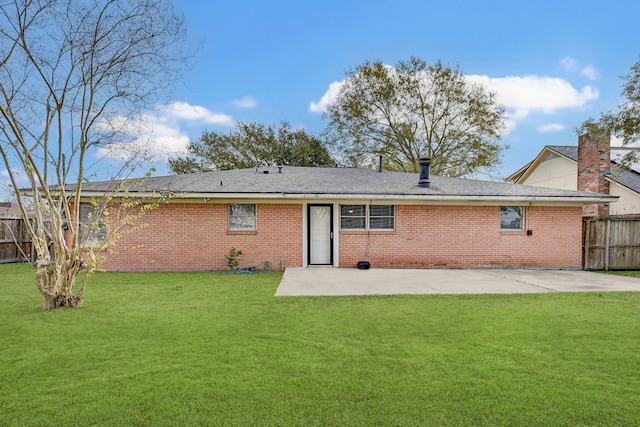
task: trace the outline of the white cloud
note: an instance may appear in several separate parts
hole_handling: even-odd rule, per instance
[[[585,76],[591,80],[596,80],[598,76],[598,73],[594,66],[588,65],[581,70],[581,74]]]
[[[167,117],[151,114],[142,114],[135,118],[120,116],[112,117],[109,123],[103,122],[103,128],[117,129],[123,136],[123,140],[109,144],[99,149],[98,156],[121,160],[127,160],[131,158],[147,158],[151,160],[168,157],[173,154],[185,152],[189,137],[181,131],[178,125],[172,120],[167,120]]]
[[[544,125],[538,127],[537,130],[540,132],[544,133],[553,132],[557,132],[561,131],[565,129],[565,125],[560,123],[552,123]]]
[[[580,66],[580,74],[586,77],[591,80],[597,80],[599,73],[593,65],[587,65],[585,66]],[[568,56],[561,59],[560,63],[564,70],[569,71],[573,71],[577,70],[579,66],[578,61],[571,57]]]
[[[624,142],[623,139],[614,135],[612,135],[610,141],[610,146],[613,147],[622,147],[624,146]]]
[[[187,145],[191,139],[182,127],[209,124],[231,126],[235,123],[230,115],[213,112],[203,107],[177,101],[166,105],[157,106],[154,110],[132,117],[117,114],[100,123],[102,130],[113,130],[122,136],[122,140],[114,142],[103,147],[98,150],[98,156],[119,160],[128,160],[132,158],[145,159],[152,161],[165,160],[173,155],[185,153]]]
[[[499,101],[509,109],[520,111],[521,115],[527,115],[533,111],[539,111],[550,114],[560,109],[572,109],[584,107],[590,101],[596,99],[599,95],[599,91],[591,86],[586,86],[577,91],[568,81],[558,78],[534,76],[494,78],[486,76],[471,75],[467,77],[473,81],[483,84],[498,93]]]
[[[578,89],[566,80],[559,78],[530,75],[521,77],[517,76],[494,78],[478,75],[468,75],[468,79],[472,82],[481,84],[498,93],[498,101],[507,108],[507,115],[506,126],[503,135],[507,134],[533,112],[552,114],[559,110],[584,108],[589,102],[599,97],[598,89],[588,85]],[[318,102],[310,102],[309,111],[317,113],[326,112],[327,106],[334,101],[344,81],[333,81],[327,90]],[[568,66],[572,66],[573,60],[568,57],[562,60]],[[556,131],[553,127],[542,131]]]
[[[0,201],[9,200],[12,196],[13,189],[8,169],[2,169],[0,172]],[[18,188],[28,187],[30,183],[29,180],[24,171],[23,171],[17,167],[12,167],[14,179]]]
[[[234,100],[232,101],[232,105],[238,108],[247,109],[251,109],[257,107],[258,103],[257,102],[254,98],[250,97],[247,96],[240,99]]]
[[[225,114],[212,112],[203,107],[182,102],[177,101],[165,106],[160,106],[155,109],[162,114],[163,112],[167,116],[182,120],[193,122],[208,124],[213,124],[231,126],[233,125],[233,120],[231,116]]]
[[[318,103],[311,102],[309,106],[309,111],[316,113],[323,113],[327,111],[327,106],[334,101],[338,94],[341,88],[344,83],[344,80],[340,81],[335,81],[330,84],[328,89],[322,97]]]
[[[560,63],[565,70],[570,71],[575,69],[577,64],[576,60],[568,56],[563,58],[560,61]]]

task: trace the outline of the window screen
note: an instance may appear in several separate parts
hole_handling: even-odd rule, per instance
[[[370,205],[369,226],[370,229],[394,229],[394,205]]]
[[[341,205],[341,229],[366,229],[366,212],[365,205]]]
[[[393,230],[395,227],[395,210],[393,205],[341,205],[341,229],[356,229],[363,230],[367,229],[378,230]]]

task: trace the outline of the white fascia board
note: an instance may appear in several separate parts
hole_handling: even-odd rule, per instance
[[[373,202],[377,201],[398,204],[462,205],[484,206],[491,205],[499,206],[512,205],[530,205],[565,206],[569,205],[580,206],[595,203],[612,203],[618,200],[618,196],[596,197],[552,197],[530,196],[449,196],[445,195],[421,196],[410,195],[406,196],[390,195],[369,195],[365,194],[359,195],[346,194],[344,195],[332,195],[331,197],[323,196],[318,200],[351,201],[355,202],[363,200]]]
[[[339,201],[348,200],[387,201],[396,201],[400,204],[452,204],[485,205],[526,204],[567,205],[580,205],[596,203],[606,203],[618,201],[618,196],[577,197],[563,196],[556,197],[552,196],[471,196],[460,195],[458,196],[446,195],[387,195],[365,194],[329,194],[316,195],[282,194],[284,198],[291,199],[296,198],[304,200],[316,199],[319,200],[335,200]]]
[[[617,181],[609,176],[605,176],[605,180],[607,181],[611,184],[619,186],[628,190],[636,194],[639,194],[639,192],[625,185],[618,181]]]
[[[243,200],[252,201],[268,200],[273,203],[284,203],[318,201],[334,202],[347,201],[371,201],[393,202],[397,204],[437,204],[444,205],[448,204],[461,205],[516,205],[520,204],[553,205],[579,205],[598,203],[611,203],[618,200],[618,196],[577,197],[565,196],[554,197],[550,196],[493,196],[435,195],[395,195],[373,194],[302,194],[280,193],[178,193],[173,194],[169,202],[222,202]],[[153,199],[161,195],[167,196],[162,192],[145,192],[143,193],[130,193],[130,197]],[[104,193],[96,191],[82,191],[82,198],[101,197]],[[116,199],[124,194],[113,195]]]

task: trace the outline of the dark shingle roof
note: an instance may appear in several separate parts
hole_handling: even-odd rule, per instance
[[[624,186],[637,193],[640,193],[640,174],[633,170],[614,164],[612,168],[611,174],[609,176],[612,180]]]
[[[550,149],[561,155],[570,159],[577,162],[578,158],[578,147],[576,146],[548,146],[546,147]]]
[[[153,177],[126,185],[127,189],[132,192],[144,192],[159,191],[194,196],[200,195],[213,195],[219,197],[225,194],[246,195],[267,194],[293,196],[295,195],[350,196],[390,197],[395,196],[423,196],[427,199],[440,197],[475,198],[504,197],[537,198],[592,198],[600,196],[590,193],[552,189],[499,182],[431,176],[431,188],[422,188],[418,186],[418,173],[379,171],[372,169],[307,167],[293,167],[285,166],[279,174],[278,168],[241,169],[169,176]],[[112,182],[105,181],[86,184],[82,190],[88,193],[106,191],[112,186]]]

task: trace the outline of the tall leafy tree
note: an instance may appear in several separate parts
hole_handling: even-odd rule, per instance
[[[625,156],[620,160],[623,165],[637,164],[639,160],[637,143],[640,142],[640,55],[639,60],[632,65],[628,74],[621,76],[622,82],[622,89],[621,94],[623,99],[617,111],[602,113],[598,119],[590,118],[581,124],[577,129],[578,133],[588,132],[594,141],[604,140],[613,135],[619,138],[625,146],[633,145]]]
[[[72,307],[82,305],[87,275],[79,292],[73,288],[82,268],[92,272],[100,263],[100,253],[146,210],[123,202],[110,204],[111,196],[94,200],[82,214],[79,205],[93,160],[92,153],[125,136],[123,118],[159,101],[161,92],[178,79],[189,55],[184,55],[185,28],[183,19],[167,0],[5,0],[0,3],[0,156],[6,168],[35,250],[36,283],[45,300],[44,309]],[[28,211],[29,200],[33,200],[33,211]],[[26,185],[18,181],[18,177],[27,180]]]
[[[384,155],[387,168],[413,172],[418,170],[420,157],[431,157],[433,174],[452,176],[463,176],[498,165],[505,146],[500,144],[500,134],[505,124],[505,108],[497,102],[497,95],[481,85],[470,82],[458,67],[451,68],[439,62],[430,65],[415,56],[406,61],[400,61],[393,68],[378,61],[365,63],[347,72],[346,78],[334,102],[328,105],[325,117],[329,119],[329,132],[334,136],[338,150],[342,152],[347,163],[360,166],[378,155]]]
[[[297,166],[334,166],[335,162],[328,151],[324,142],[301,129],[294,129],[286,122],[282,122],[278,127],[250,122],[238,122],[234,130],[227,133],[213,132],[204,132],[198,141],[190,143],[188,155],[175,158],[169,160],[169,168],[176,174],[240,168],[247,168],[282,165]]]

